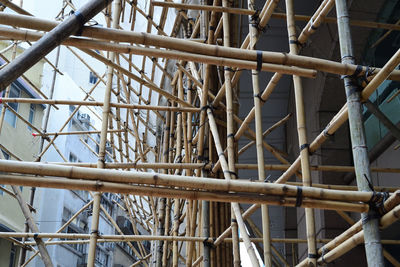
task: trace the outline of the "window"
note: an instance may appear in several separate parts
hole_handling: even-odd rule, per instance
[[[70,153],[69,158],[69,162],[78,162],[78,160],[76,156],[72,153]]]
[[[3,150],[1,150],[3,154],[4,158],[4,159],[9,160],[10,159],[10,155],[6,152]]]
[[[89,83],[94,84],[97,82],[98,78],[93,72],[90,72],[89,75]]]
[[[10,159],[10,155],[6,152],[3,150],[0,151],[3,153],[4,159],[9,160]],[[3,195],[4,194],[3,190],[0,190],[0,195]],[[0,185],[2,187],[4,187],[4,185]]]
[[[81,216],[77,216],[62,232],[65,233],[76,233],[74,234],[81,233],[86,233],[88,229],[87,224],[87,222],[83,220]],[[73,215],[73,214],[68,208],[64,207],[63,209],[62,222],[63,224],[67,222]],[[86,253],[87,248],[86,244],[69,244],[67,245],[78,251],[82,253]],[[61,240],[65,240],[67,239],[63,239]]]
[[[36,106],[34,104],[30,104],[30,108],[28,120],[29,123],[33,124],[35,112]],[[28,125],[27,127],[29,131],[32,131],[32,128]]]
[[[13,112],[8,109],[7,109],[5,113],[5,119],[11,126],[15,128],[16,126],[16,116]],[[9,98],[19,98],[20,96],[20,89],[19,89],[15,86],[12,84],[10,89]],[[14,111],[18,112],[19,103],[8,103],[9,107],[13,109]]]

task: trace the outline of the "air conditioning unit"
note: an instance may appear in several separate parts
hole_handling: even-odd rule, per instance
[[[78,114],[78,119],[81,123],[88,124],[90,123],[90,118],[89,114],[83,113],[82,114]]]

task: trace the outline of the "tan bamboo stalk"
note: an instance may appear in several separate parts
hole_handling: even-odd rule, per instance
[[[102,116],[102,125],[100,137],[99,156],[97,166],[97,168],[103,168],[105,160],[105,150],[107,135],[109,112],[110,114],[110,108],[109,104],[111,99],[111,94],[113,75],[113,68],[108,65],[107,72],[107,79],[106,88],[104,96],[104,102]],[[96,249],[96,245],[98,236],[98,227],[99,221],[101,193],[97,192],[94,195],[92,222],[91,223],[91,232],[88,255],[88,266],[92,267],[94,265]],[[117,29],[119,22],[119,18],[121,10],[121,0],[116,0],[113,5],[114,9],[113,16],[113,23],[112,27]],[[109,60],[113,61],[115,56],[115,55],[112,51],[109,55]]]
[[[157,219],[155,223],[155,228],[152,235],[164,235],[165,211],[165,206],[166,198],[160,198],[156,199],[157,203],[157,211],[153,214],[157,215]],[[170,135],[170,121],[172,120],[171,115],[172,112],[168,112],[166,115],[166,120],[164,126],[162,148],[161,160],[164,164],[168,162],[169,143]],[[157,241],[152,244],[153,255],[152,260],[152,265],[158,267],[162,267],[162,263],[163,241]],[[162,171],[163,175],[168,173],[168,169],[163,169]],[[154,205],[154,211],[156,208]],[[167,104],[170,105],[170,103]]]
[[[292,115],[290,112],[289,114],[270,127],[266,130],[264,131],[262,135],[264,139],[267,135],[268,135],[274,130],[280,126],[288,121]],[[250,142],[244,146],[238,151],[238,155],[240,156],[243,153],[249,148],[256,143],[254,142],[256,141],[252,141]]]
[[[228,68],[224,70],[225,85],[226,107],[227,129],[227,140],[228,162],[229,171],[235,174],[235,162],[234,137],[235,127],[233,117],[233,92],[231,82],[231,72]],[[240,255],[238,237],[239,239],[237,221],[233,211],[231,215],[232,219],[231,222],[233,242],[233,266],[240,266]],[[223,17],[223,38],[225,47],[230,47],[230,29],[229,16],[226,12],[222,15]],[[222,8],[228,8],[228,0],[222,0]]]
[[[301,79],[299,76],[293,75],[293,81],[295,96],[295,101],[297,124],[298,139],[300,148],[301,168],[302,174],[303,186],[311,187],[312,185],[310,167],[308,146],[306,126],[304,104],[303,89]],[[308,252],[308,266],[316,266],[317,257],[315,225],[314,210],[306,208],[305,210],[307,242]],[[289,43],[290,54],[298,54],[296,27],[294,19],[294,13],[293,0],[286,0],[287,27]]]
[[[230,191],[291,196],[297,196],[298,192],[297,186],[254,182],[242,180],[234,180],[226,181],[209,177],[206,181],[199,179],[194,179],[190,176],[147,173],[143,172],[123,172],[116,170],[106,170],[48,164],[0,160],[0,171],[4,172],[62,177],[74,179],[97,180],[113,182],[168,186],[219,191]],[[356,201],[369,202],[373,194],[372,192],[362,192],[343,190],[337,190],[303,187],[302,192],[304,197],[332,200]]]
[[[248,15],[252,15],[256,12],[247,9],[243,9],[237,8],[226,7],[206,5],[184,4],[179,3],[169,2],[152,1],[152,6],[166,7],[180,9],[208,11],[212,11],[215,12],[233,14]]]
[[[259,69],[251,71],[252,83],[254,100],[255,116],[256,145],[257,158],[258,170],[258,180],[264,181],[265,177],[264,161],[263,142],[262,120],[261,103],[261,98],[259,84]],[[262,204],[261,209],[262,221],[263,243],[263,254],[264,264],[267,266],[272,266],[271,248],[270,239],[270,228],[269,230],[270,222],[269,217],[268,206]],[[249,29],[250,43],[249,50],[255,50],[256,43],[258,32],[257,26],[258,20],[258,15],[254,16],[249,16]],[[248,3],[248,10],[254,10],[255,2],[254,0],[250,0]]]
[[[316,30],[322,23],[329,12],[330,12],[334,5],[334,0],[325,0],[319,7],[315,13],[310,19],[307,24],[303,29],[298,38],[298,42],[303,45],[312,33],[313,34]]]
[[[176,149],[176,156],[174,162],[178,161],[178,162],[182,160],[182,134],[185,135],[185,131],[182,127],[183,118],[181,113],[178,113],[177,118],[177,126],[176,130],[177,134]],[[178,236],[179,226],[179,202],[180,202],[178,198],[174,198],[174,213],[173,232],[173,236]],[[174,241],[173,244],[173,263],[172,263],[174,267],[178,266],[178,242]],[[178,97],[183,100],[183,79],[182,74],[183,73],[179,72],[178,93]],[[184,151],[187,151],[186,147]]]
[[[59,132],[41,133],[43,132],[36,133],[32,133],[33,136],[41,136],[46,137],[46,136],[65,135],[83,135],[98,134],[102,132],[100,131],[71,131],[69,132]],[[119,129],[113,130],[109,129],[108,128],[107,133],[119,133],[127,131],[124,129]]]

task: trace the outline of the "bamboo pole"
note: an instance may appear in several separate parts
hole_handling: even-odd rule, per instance
[[[257,155],[258,173],[258,180],[264,181],[265,177],[264,160],[262,127],[262,123],[261,98],[259,84],[259,69],[255,70],[252,70],[252,81],[255,115],[256,146]],[[263,240],[263,253],[264,265],[268,266],[272,266],[272,261],[270,237],[270,222],[269,215],[268,206],[264,205],[261,205],[262,224]],[[255,50],[256,43],[258,32],[258,15],[253,14],[252,16],[249,16],[249,22],[250,50]],[[255,2],[254,0],[250,0],[248,3],[248,10],[254,10]],[[276,1],[270,1],[273,2],[278,2]]]
[[[76,180],[80,179],[96,181],[127,183],[134,183],[138,184],[167,186],[218,191],[233,191],[250,193],[267,194],[290,196],[297,196],[299,190],[297,186],[291,185],[272,183],[263,183],[240,180],[232,180],[226,181],[209,177],[207,180],[194,179],[190,176],[148,173],[144,172],[123,172],[116,170],[97,169],[49,164],[0,160],[0,171],[8,173],[15,173],[69,178]],[[307,187],[301,189],[304,197],[332,200],[340,200],[354,202],[358,201],[369,202],[373,194],[372,192],[362,192],[343,190],[337,190]]]
[[[365,132],[361,108],[360,93],[357,91],[358,87],[354,78],[350,76],[345,76],[344,79],[347,101],[349,123],[354,163],[358,189],[361,191],[373,191],[372,183],[372,179],[369,168],[369,161],[366,143]],[[384,262],[381,242],[380,244],[379,220],[375,219],[377,212],[371,210],[367,213],[362,213],[362,220],[366,222],[363,225],[364,237],[364,241],[368,266],[383,266]],[[343,63],[355,64],[355,60],[353,54],[352,39],[348,19],[348,9],[346,1],[340,0],[335,0],[336,4],[336,9],[338,20],[338,26],[340,49]]]
[[[226,107],[227,129],[227,140],[228,162],[229,171],[236,174],[235,167],[235,162],[234,137],[235,127],[233,117],[233,90],[231,82],[231,72],[227,67],[224,71],[226,98]],[[238,239],[239,238],[237,220],[235,214],[232,209],[231,219],[232,235],[234,240],[232,245],[233,253],[233,266],[240,267],[240,251]],[[230,26],[229,17],[227,13],[222,14],[223,18],[223,34],[224,46],[229,47],[231,42],[230,31]],[[228,0],[222,0],[222,8],[228,8]]]
[[[191,41],[174,38],[143,33],[138,33],[112,29],[83,27],[82,36],[103,39],[113,41],[126,42],[172,49],[179,49],[179,51],[200,54],[209,56],[229,58],[240,60],[257,61],[257,51],[253,51],[236,48],[229,48],[206,44],[203,44]],[[276,52],[262,51],[262,58],[264,63],[281,64],[303,68],[307,68],[316,69],[320,71],[342,75],[352,75],[357,70],[357,65],[351,64],[344,64],[332,61],[304,56],[296,55],[289,55]],[[48,31],[58,24],[47,20],[46,20],[20,15],[0,14],[0,23],[9,25],[25,27],[30,29],[43,30]],[[107,43],[88,40],[80,42],[71,37],[67,43],[101,44],[107,47],[124,47],[124,51],[135,51],[136,54],[140,51],[152,51],[151,53],[156,53],[161,55],[165,51],[157,50],[146,50],[146,48],[140,48],[135,47],[114,45]],[[35,39],[39,38],[40,34],[34,34],[27,31],[8,30],[2,27],[0,33],[4,36],[7,32],[15,38],[28,38],[31,36]],[[400,80],[400,71],[395,71],[388,77],[390,79]],[[368,67],[363,66],[359,75],[364,75]],[[372,74],[377,74],[381,68],[376,68]],[[15,34],[20,31],[20,37]]]
[[[111,94],[113,75],[113,68],[109,66],[107,69],[107,78],[106,89],[104,95],[104,102],[102,116],[102,125],[100,137],[99,156],[97,164],[97,168],[104,168],[106,145],[107,134],[109,113],[110,113],[110,106]],[[101,193],[97,191],[94,195],[93,210],[91,225],[91,232],[88,255],[88,266],[92,267],[94,266],[98,234],[99,230],[98,230],[100,207]],[[112,27],[116,28],[118,27],[121,9],[121,1],[119,0],[114,1],[113,19],[113,23]],[[112,51],[109,55],[109,59],[113,61],[115,56]]]
[[[301,162],[301,166],[303,186],[311,187],[312,185],[309,156],[308,144],[306,126],[304,103],[303,90],[301,79],[299,76],[293,75],[293,82],[295,97],[295,102],[297,125],[298,138]],[[308,251],[308,266],[317,266],[317,257],[315,225],[314,210],[306,208],[305,211],[307,243]],[[293,0],[286,0],[287,27],[289,44],[290,54],[298,54],[296,27],[294,19],[294,11]]]

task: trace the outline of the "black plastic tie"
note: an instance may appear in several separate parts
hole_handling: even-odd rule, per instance
[[[79,23],[79,28],[75,35],[77,36],[81,36],[83,31],[84,24],[86,23],[86,20],[82,13],[78,10],[73,13],[78,21]]]
[[[296,207],[300,207],[302,204],[303,197],[302,194],[302,187],[298,186],[297,187],[296,203],[295,205]]]
[[[301,150],[299,151],[305,150],[303,149],[308,149],[309,148],[309,144],[307,143],[303,144],[302,144],[299,149]]]
[[[229,67],[224,67],[225,72],[226,71],[234,72],[236,71],[231,68]]]
[[[309,253],[308,255],[308,259],[309,258],[315,259],[318,258],[318,255],[316,254]]]
[[[235,140],[235,136],[232,132],[231,134],[229,134],[228,133],[227,138],[233,138],[233,140]]]
[[[333,134],[329,134],[327,129],[323,130],[323,135],[328,138],[333,136]]]
[[[253,96],[260,99],[261,102],[265,102],[265,101],[261,96],[259,92],[258,94],[254,94]]]
[[[203,245],[208,247],[211,248],[215,248],[214,242],[212,242],[208,241],[210,237],[206,237],[203,242]],[[215,238],[212,239],[215,241]]]
[[[259,51],[258,49],[257,54],[257,66],[256,70],[259,72],[261,70],[263,61],[262,60],[262,55],[263,57],[262,51]]]

